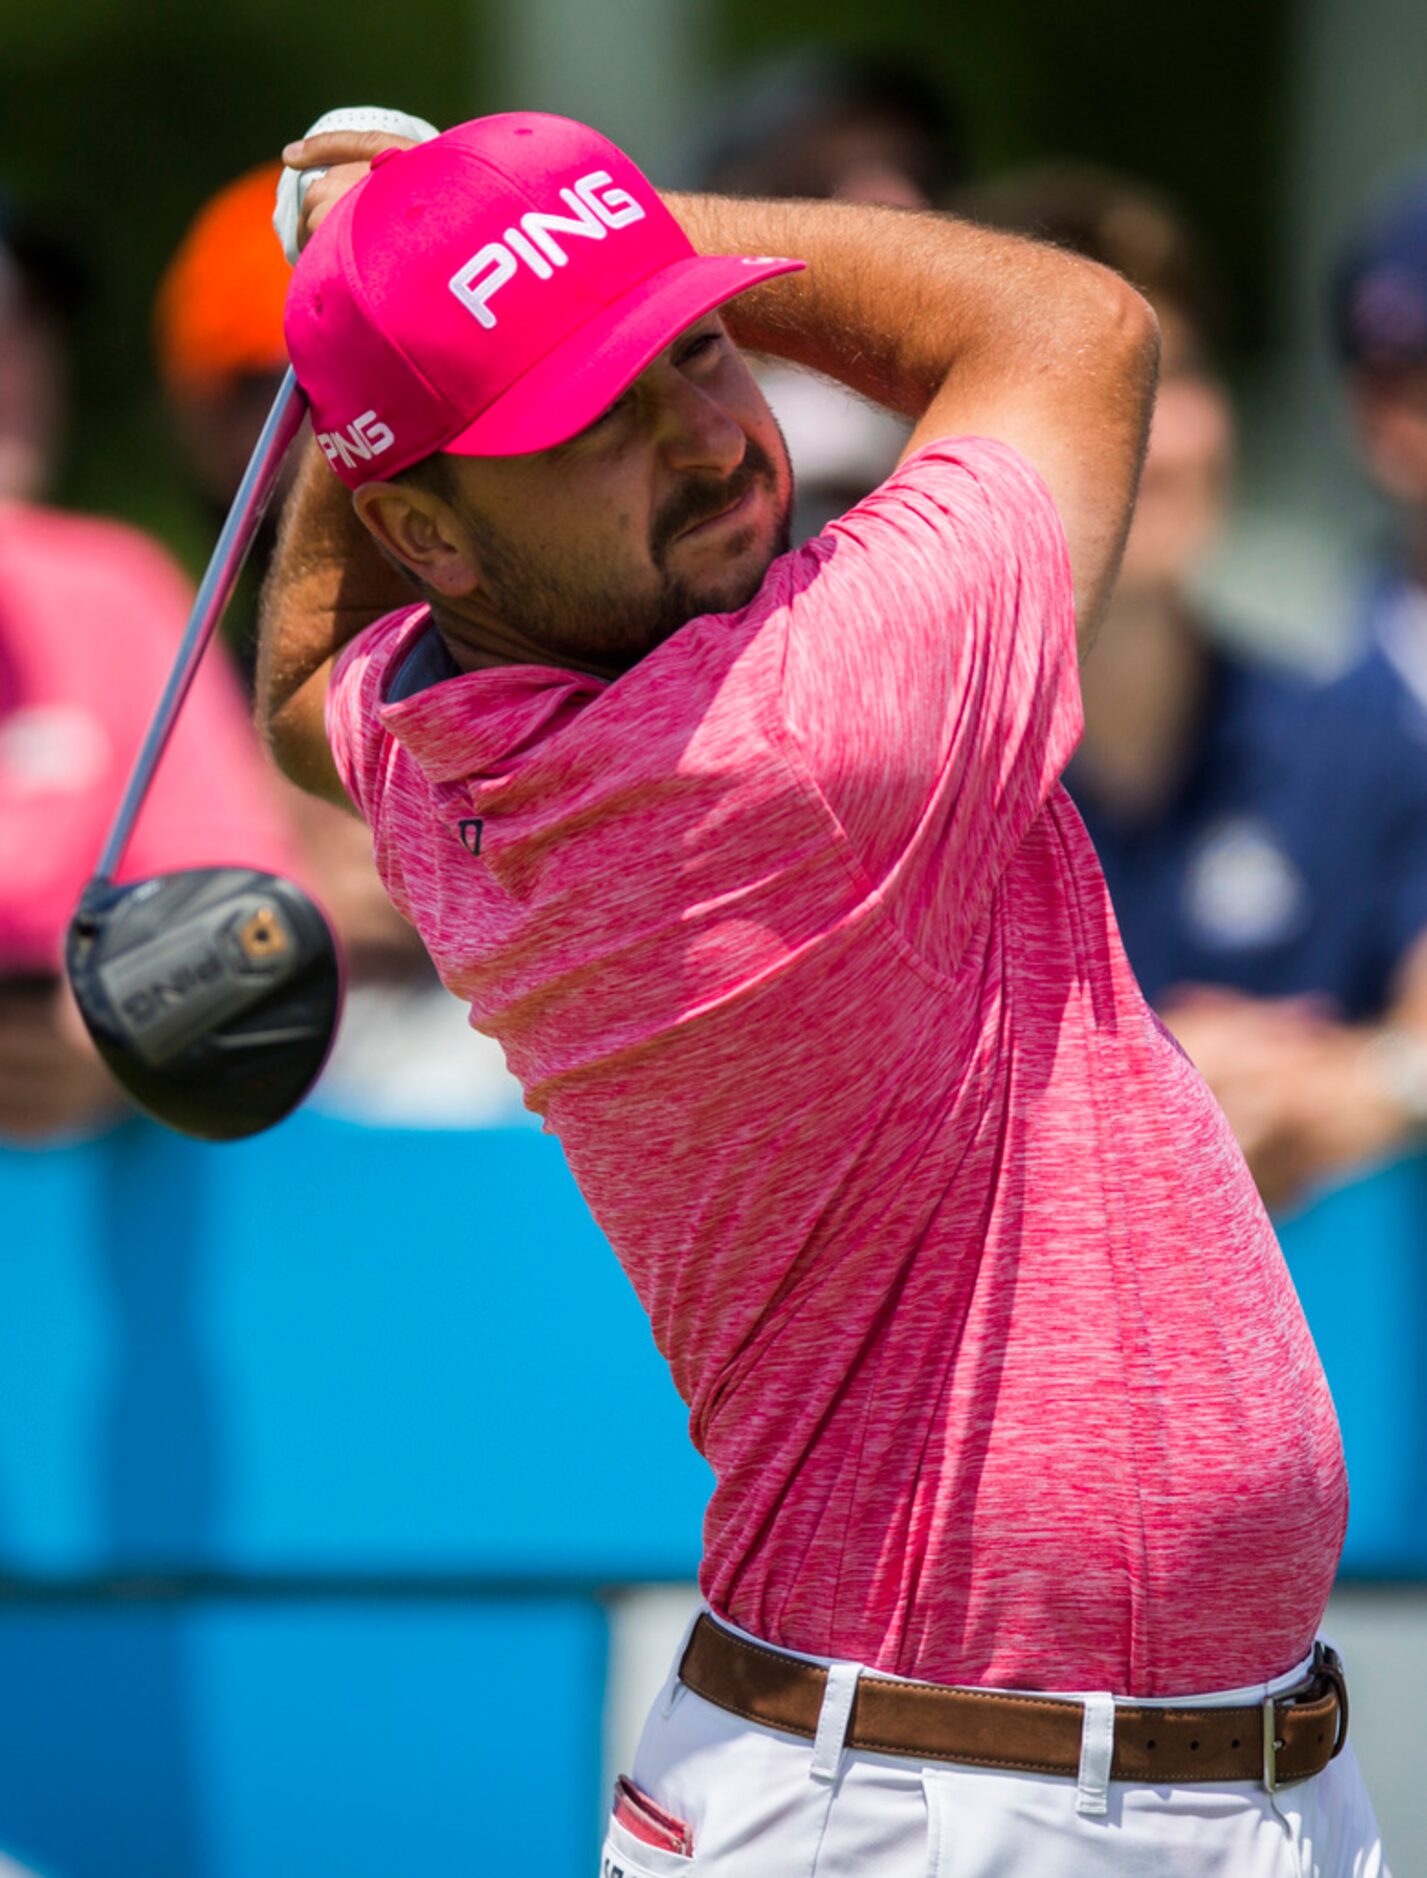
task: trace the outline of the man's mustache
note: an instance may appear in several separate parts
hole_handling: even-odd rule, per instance
[[[692,480],[681,489],[656,520],[651,533],[651,552],[655,562],[661,564],[664,554],[674,539],[686,529],[717,516],[732,506],[760,481],[772,489],[776,479],[772,459],[761,445],[749,438],[743,459],[732,473],[725,479],[699,478]]]

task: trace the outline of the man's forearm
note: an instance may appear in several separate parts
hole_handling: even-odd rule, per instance
[[[331,470],[316,443],[308,443],[284,511],[276,551],[263,593],[257,672],[258,723],[283,771],[308,792],[348,805],[328,748],[323,722],[323,706],[332,663],[343,647],[372,620],[414,598],[409,584],[381,557],[353,510],[350,496]]]
[[[1082,645],[1093,629],[1118,567],[1146,441],[1157,367],[1158,329],[1141,296],[1115,273],[1062,250],[945,216],[840,203],[772,202],[678,195],[668,200],[701,252],[787,253],[808,261],[807,271],[762,285],[724,308],[730,330],[742,344],[828,373],[862,394],[917,421],[909,450],[938,437],[975,433],[1006,441],[1032,462],[1051,490],[1069,543]]]
[[[1117,276],[1061,250],[938,214],[836,202],[764,201],[673,193],[664,198],[701,253],[766,253],[795,255],[809,264],[803,274],[781,277],[730,302],[721,311],[740,345],[827,373],[861,394],[906,416],[919,417],[958,366],[969,372],[991,356],[1008,374],[1024,363],[1045,363],[1046,345],[1061,346],[1068,326],[1104,314],[1106,292],[1124,289]]]

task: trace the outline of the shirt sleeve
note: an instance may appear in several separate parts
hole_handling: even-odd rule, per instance
[[[1008,446],[980,438],[930,444],[901,466],[885,484],[792,559],[783,681],[783,722],[791,746],[834,816],[856,864],[887,901],[907,937],[931,963],[949,970],[998,878],[1047,800],[1079,737],[1081,722],[1072,585],[1064,533],[1049,493],[1030,465]]]

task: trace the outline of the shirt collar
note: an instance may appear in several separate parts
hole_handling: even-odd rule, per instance
[[[383,727],[408,751],[433,783],[501,772],[523,750],[536,743],[606,688],[606,681],[591,675],[538,665],[506,665],[461,673],[439,642],[430,648],[425,635],[434,635],[429,609],[421,606],[400,628],[388,653],[379,711]],[[388,689],[399,680],[404,695],[388,700]]]

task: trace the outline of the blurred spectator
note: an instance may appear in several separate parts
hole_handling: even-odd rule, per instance
[[[721,194],[839,199],[921,210],[941,201],[962,172],[962,137],[958,114],[917,69],[889,62],[807,51],[766,64],[736,81],[708,143],[696,185]],[[794,539],[807,539],[877,486],[893,468],[910,431],[901,420],[824,377],[769,362],[758,367],[759,380],[787,440],[795,472]]]
[[[1370,481],[1394,512],[1394,538],[1364,579],[1357,639],[1361,655],[1360,680],[1378,685],[1384,711],[1407,719],[1416,742],[1427,742],[1427,165],[1426,161],[1379,202],[1355,234],[1341,260],[1333,286],[1334,330],[1360,459]]]
[[[488,1125],[523,1118],[523,1098],[495,1043],[470,1030],[464,1007],[442,988],[415,931],[393,910],[372,864],[369,835],[361,822],[273,776],[304,851],[304,871],[341,941],[347,977],[346,1007],[334,1051],[315,1095],[318,1104],[371,1123]],[[178,438],[217,528],[232,500],[286,366],[282,314],[290,270],[271,229],[279,164],[252,169],[217,192],[196,216],[164,274],[155,300],[154,329],[159,371]],[[234,600],[240,657],[252,650],[256,591],[275,541],[276,502],[252,549],[246,587]]]
[[[39,1141],[103,1126],[119,1112],[120,1100],[83,1029],[60,972],[63,936],[84,882],[92,873],[134,757],[168,673],[191,598],[184,577],[159,549],[128,527],[0,500],[0,1141]],[[197,679],[139,822],[120,878],[224,861],[293,872],[293,848],[238,691],[220,663],[210,661]]]
[[[707,143],[701,167],[703,186],[718,193],[850,200],[921,209],[942,201],[964,168],[962,128],[958,114],[916,66],[892,61],[807,49],[776,59],[740,76],[731,86]]]
[[[1119,582],[1084,674],[1086,736],[1066,778],[1103,862],[1128,953],[1143,986],[1214,1087],[1270,1204],[1287,1205],[1312,1183],[1421,1140],[1427,1114],[1427,713],[1416,732],[1361,673],[1323,685],[1238,650],[1196,599],[1192,577],[1219,528],[1229,492],[1234,413],[1213,359],[1214,299],[1192,239],[1166,207],[1149,193],[1093,171],[1057,169],[1020,176],[982,192],[974,206],[987,219],[1066,244],[1127,274],[1156,305],[1163,333],[1162,379],[1143,483]]]
[[[154,312],[156,354],[166,399],[183,451],[213,521],[222,524],[287,364],[281,324],[289,271],[272,233],[271,220],[280,164],[254,168],[213,195],[191,224],[161,281]]]
[[[0,193],[0,499],[39,500],[52,490],[63,443],[66,418],[66,340],[69,326],[87,298],[88,276],[82,264],[61,242],[28,219]]]
[[[34,505],[53,479],[63,433],[66,323],[83,299],[86,277],[79,261],[7,204],[0,208],[0,1141],[36,1142],[104,1126],[120,1112],[120,1099],[85,1032],[60,972],[64,930],[115,812],[125,778],[167,675],[190,602],[183,576],[161,551],[131,529]],[[137,828],[123,877],[221,860],[286,868],[294,853],[237,691],[217,667],[201,676]]]

